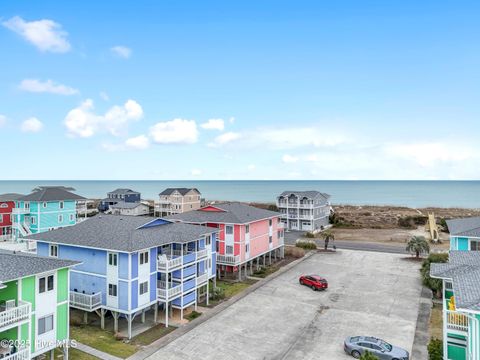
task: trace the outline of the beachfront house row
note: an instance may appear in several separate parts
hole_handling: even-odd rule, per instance
[[[118,215],[135,216],[144,216],[150,214],[150,206],[142,202],[120,202],[113,205],[111,205],[108,211],[105,212],[108,214]]]
[[[447,224],[450,235],[450,250],[464,250],[480,251],[480,217],[471,217],[469,218],[465,218],[446,220]]]
[[[69,323],[69,298],[68,293],[69,269],[79,263],[73,261],[45,258],[30,254],[0,251],[0,305],[0,341],[0,360],[28,360],[49,352],[52,359],[54,348],[62,347],[64,359],[68,359]]]
[[[75,225],[77,222],[77,215],[78,207],[84,205],[86,215],[86,198],[73,193],[71,188],[60,186],[39,186],[29,194],[21,197],[16,200],[16,207],[12,210],[13,220],[13,238],[18,238],[59,228]]]
[[[441,279],[443,283],[442,299],[444,359],[455,360],[461,360],[480,359],[480,288],[479,284],[480,274],[480,252],[474,251],[450,250],[448,263],[431,263],[430,277]]]
[[[99,211],[104,212],[108,210],[113,205],[121,203],[140,203],[141,199],[141,194],[138,192],[130,189],[124,188],[119,188],[107,193],[107,198],[102,199],[99,204],[98,209]]]
[[[12,213],[16,203],[17,199],[23,196],[22,194],[12,193],[5,194],[1,194],[0,197],[0,241],[7,241],[12,239]]]
[[[287,230],[313,231],[319,231],[329,224],[329,217],[331,212],[330,195],[316,191],[284,191],[277,198],[277,206],[281,215],[281,220]]]
[[[240,203],[220,203],[201,208],[197,210],[169,216],[166,219],[192,224],[203,225],[219,228],[219,234],[216,245],[217,259],[217,271],[218,277],[232,275],[242,279],[248,272],[253,273],[254,266],[258,269],[261,261],[264,266],[267,260],[270,264],[273,258],[284,258],[284,230],[280,220],[280,213],[270,211]]]
[[[174,214],[179,214],[188,211],[198,210],[201,206],[201,193],[195,188],[167,188],[159,194],[159,201],[155,203],[155,214],[159,216],[166,216]]]
[[[83,263],[71,271],[70,280],[70,306],[87,312],[95,312],[101,317],[101,327],[105,328],[105,314],[110,311],[114,319],[114,331],[118,332],[120,319],[126,319],[129,339],[132,333],[132,322],[138,315],[144,323],[147,310],[153,309],[156,323],[159,309],[165,313],[165,323],[168,327],[168,320],[174,309],[179,309],[181,319],[185,308],[193,306],[196,308],[200,298],[206,297],[208,305],[209,280],[215,278],[215,245],[217,229],[208,227],[174,223],[157,218],[109,215],[98,215],[73,226],[28,236],[28,240],[36,240],[37,254],[65,259],[81,261]]]

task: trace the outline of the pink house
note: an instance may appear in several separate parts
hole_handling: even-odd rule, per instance
[[[254,267],[258,268],[262,264],[271,263],[272,259],[283,258],[284,254],[284,230],[279,213],[239,203],[222,203],[201,208],[197,210],[169,216],[168,219],[193,224],[205,225],[219,228],[220,232],[217,240],[216,259],[217,273],[219,277],[234,273],[240,279],[249,272],[253,272]]]

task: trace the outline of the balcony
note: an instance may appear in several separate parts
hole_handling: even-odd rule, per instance
[[[26,320],[29,320],[31,312],[31,307],[30,303],[19,301],[17,305],[15,305],[15,300],[8,301],[0,307],[0,332],[16,326],[20,323]]]
[[[206,258],[208,255],[208,250],[206,249],[201,249],[203,250],[199,250],[196,252],[196,256],[197,260],[199,260],[203,258]]]
[[[217,254],[216,260],[217,264],[224,265],[235,265],[239,263],[240,261],[240,256],[238,255],[225,255]]]
[[[174,284],[167,284],[167,282],[163,281],[157,281],[157,298],[161,300],[168,300],[173,299],[181,295],[182,291],[182,286],[179,284],[174,285],[176,286],[171,286]]]
[[[28,214],[30,213],[30,209],[28,208],[13,208],[12,210],[12,214],[17,215],[24,214]]]
[[[204,273],[200,275],[196,278],[196,287],[204,285],[208,280],[208,273]]]
[[[158,271],[164,272],[180,268],[183,264],[183,258],[184,257],[180,256],[174,258],[170,256],[164,255],[159,255],[157,261],[157,267]]]
[[[102,293],[98,292],[94,294],[86,294],[73,291],[70,291],[70,306],[79,309],[87,311],[93,311],[99,308],[102,304]]]
[[[455,311],[452,311],[446,310],[446,326],[448,330],[459,331],[457,332],[468,333],[469,321],[467,316],[462,314]]]
[[[5,360],[29,360],[30,358],[30,352],[28,347],[20,347],[15,353],[11,353],[9,352],[13,350],[9,348],[0,347],[0,359]]]
[[[197,251],[190,251],[183,253],[179,250],[175,250],[171,251],[171,255],[162,254],[158,256],[157,265],[157,270],[162,272],[174,270],[178,269],[184,265],[206,258],[208,255],[208,249],[202,249]]]

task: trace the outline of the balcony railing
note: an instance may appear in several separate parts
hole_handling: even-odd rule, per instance
[[[203,273],[205,274],[199,275],[196,279],[196,286],[200,286],[207,282],[208,280],[208,273]]]
[[[183,257],[181,256],[174,258],[169,258],[168,256],[164,255],[160,255],[158,258],[157,265],[158,271],[165,271],[170,270],[181,267],[183,263]]]
[[[94,294],[86,294],[73,291],[70,291],[70,306],[76,308],[83,310],[89,311],[93,311],[99,308],[102,304],[102,293],[98,292]]]
[[[29,360],[30,358],[30,352],[28,347],[20,347],[22,348],[18,348],[16,352],[12,354],[7,355],[3,357],[0,358],[3,360]],[[0,349],[0,351],[0,357],[2,354]]]
[[[216,260],[217,264],[226,265],[235,265],[240,262],[240,256],[238,255],[225,255],[217,254]]]
[[[172,284],[168,285],[169,286],[167,289],[167,284],[165,281],[158,281],[157,284],[157,298],[163,300],[172,299],[176,297],[181,294],[182,290],[182,286],[179,284],[172,287],[171,288]]]
[[[452,330],[454,330],[462,332],[468,332],[468,327],[469,321],[467,316],[462,314],[455,311],[452,311],[446,310],[446,317],[447,329]]]
[[[3,331],[3,328],[10,327],[15,324],[29,319],[31,311],[31,307],[30,303],[25,302],[21,301],[18,301],[18,305],[10,307],[6,306],[4,311],[0,311],[0,331]],[[7,300],[7,305],[9,302]]]
[[[30,213],[30,209],[28,208],[13,208],[12,210],[12,214],[16,214],[14,215],[21,214],[26,214]]]
[[[201,249],[203,250],[198,250],[196,253],[196,255],[197,259],[201,259],[202,258],[207,257],[208,253],[208,250],[206,249]]]

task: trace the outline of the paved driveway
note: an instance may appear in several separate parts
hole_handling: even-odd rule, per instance
[[[401,255],[343,250],[333,254],[316,254],[266,284],[217,315],[169,344],[148,359],[321,359],[330,360],[351,358],[343,352],[343,340],[347,335],[364,334],[378,336],[411,351],[415,330],[421,286],[417,264],[402,259]],[[302,273],[318,273],[329,278],[330,288],[324,292],[315,292],[298,284],[298,276]]]

